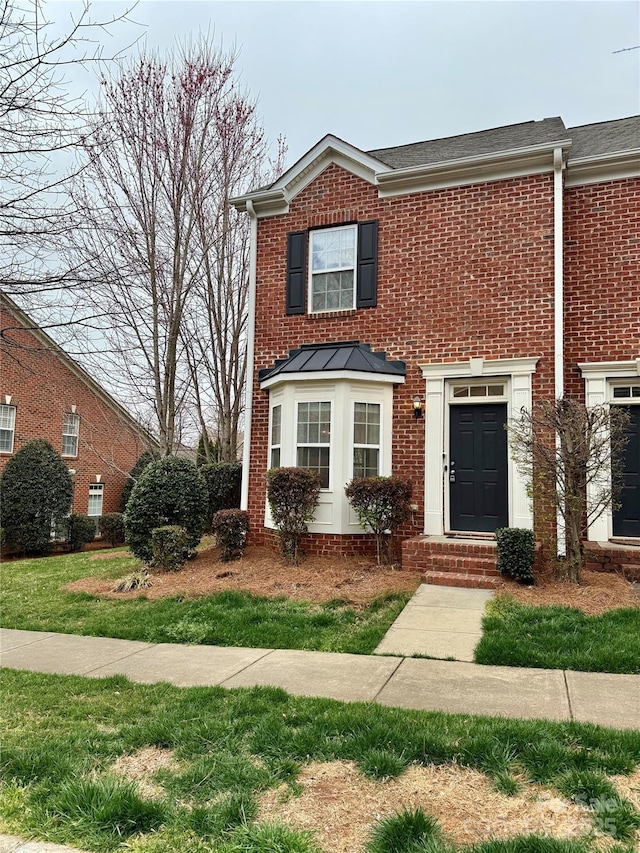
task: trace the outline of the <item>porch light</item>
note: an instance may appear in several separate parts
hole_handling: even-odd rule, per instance
[[[413,414],[415,419],[420,419],[423,415],[423,404],[419,396],[416,395],[413,399]]]

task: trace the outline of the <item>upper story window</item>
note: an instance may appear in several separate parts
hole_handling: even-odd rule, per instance
[[[320,313],[360,308],[375,307],[377,303],[378,223],[373,220],[317,230],[292,232],[287,235],[287,261],[286,314]]]
[[[353,477],[369,477],[378,476],[380,472],[380,404],[374,403],[365,403],[355,402],[354,407],[353,444]]]
[[[277,405],[273,407],[271,417],[271,446],[270,467],[275,468],[280,467],[281,461],[281,443],[282,421],[282,405]]]
[[[0,407],[0,453],[12,453],[14,444],[16,406],[2,404]]]
[[[65,413],[63,417],[62,452],[62,456],[69,456],[73,457],[77,456],[78,450],[79,431],[80,419],[79,415],[71,413]]]
[[[355,307],[356,251],[356,225],[310,232],[310,269],[309,296],[312,312],[351,309]]]
[[[299,402],[297,416],[297,466],[317,471],[319,476],[321,488],[329,488],[330,456],[331,424],[331,402]]]

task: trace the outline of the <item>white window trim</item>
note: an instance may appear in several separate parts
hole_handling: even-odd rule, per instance
[[[505,383],[508,420],[523,407],[530,408],[532,401],[532,376],[536,369],[539,357],[504,359],[487,359],[476,357],[464,362],[425,364],[420,366],[426,383],[424,427],[429,438],[425,443],[425,521],[424,534],[443,535],[448,524],[448,501],[446,505],[449,443],[449,406],[451,402],[449,388],[457,380],[483,379],[489,385],[487,377],[500,377]],[[532,506],[527,494],[527,483],[514,463],[509,446],[508,451],[508,509],[510,526],[532,529],[533,524]],[[505,398],[497,397],[463,398],[459,402],[504,402]]]
[[[70,412],[64,412],[63,417],[62,446],[63,450],[60,455],[64,458],[75,458],[78,456],[79,444],[80,417],[78,414]],[[73,438],[75,441],[75,453],[64,452],[65,438]],[[73,421],[77,431],[73,433],[65,432],[65,418],[67,417],[73,418]]]
[[[384,433],[383,429],[384,417],[383,403],[381,401],[366,399],[354,399],[351,404],[351,443],[350,448],[351,470],[351,478],[355,478],[354,467],[354,452],[356,448],[366,449],[378,449],[378,468],[376,476],[380,476],[381,467],[383,458],[383,439]],[[357,404],[376,405],[379,407],[379,437],[378,444],[373,445],[369,444],[357,443],[355,440],[355,408]]]
[[[307,296],[308,314],[319,314],[356,309],[357,287],[358,229],[358,225],[356,223],[328,228],[309,230],[308,290]],[[345,266],[324,270],[313,271],[313,242],[315,234],[323,234],[351,229],[354,233],[353,266]],[[314,310],[313,305],[313,276],[327,273],[348,271],[353,269],[353,286],[352,305],[348,307],[339,307]]]
[[[90,483],[89,485],[87,509],[87,515],[92,518],[99,518],[103,515],[104,509],[104,483]],[[90,513],[91,505],[91,498],[92,494],[100,494],[100,513]]]
[[[640,404],[640,398],[613,398],[613,389],[616,385],[625,384],[623,380],[636,381],[640,375],[640,358],[634,360],[615,362],[577,363],[585,383],[585,402],[588,407],[600,405],[636,405]],[[613,513],[609,507],[588,527],[587,536],[588,541],[607,542],[613,537]],[[587,502],[593,501],[593,491],[588,486],[587,493]]]
[[[15,438],[15,426],[17,406],[8,404],[2,404],[3,408],[12,410],[11,427],[11,445],[10,449],[6,450],[0,450],[0,454],[5,455],[9,455],[14,452]],[[8,429],[4,431],[8,431]]]
[[[282,464],[282,437],[283,425],[282,421],[283,417],[283,408],[282,401],[280,400],[271,404],[269,411],[269,438],[268,461],[268,469],[274,467],[272,463],[273,451],[277,449],[279,451],[280,459],[280,467]],[[278,443],[274,443],[273,434],[273,413],[276,408],[280,408],[280,440]]]

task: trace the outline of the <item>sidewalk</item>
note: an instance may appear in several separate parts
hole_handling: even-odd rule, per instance
[[[588,722],[618,728],[640,729],[640,676],[486,666],[460,661],[434,660],[375,655],[370,656],[319,652],[164,644],[7,629],[0,629],[0,664],[5,667],[41,672],[99,677],[122,674],[139,683],[163,681],[179,687],[196,686],[249,687],[259,685],[275,685],[295,695],[333,698],[342,701],[363,701],[404,708],[529,719]]]

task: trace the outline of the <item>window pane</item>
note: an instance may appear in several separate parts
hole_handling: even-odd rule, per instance
[[[13,449],[16,407],[4,404],[0,406],[0,451],[8,453],[12,453]]]
[[[633,386],[632,389],[632,396],[635,397],[640,397],[640,386]]]
[[[353,285],[354,275],[353,270],[313,275],[312,288],[312,306],[314,311],[333,310],[341,310],[353,308]]]
[[[631,396],[631,391],[630,387],[627,386],[623,387],[613,387],[613,398],[627,398]]]
[[[354,456],[353,473],[354,477],[369,477],[378,476],[379,472],[379,450],[376,448],[354,448]]]
[[[80,417],[74,413],[64,413],[63,418],[62,453],[63,456],[76,456],[78,451],[78,441]]]
[[[320,481],[321,488],[328,488],[329,484],[329,448],[323,447],[299,447],[297,453],[297,466],[317,471]]]
[[[504,385],[488,385],[488,396],[503,396],[504,392]]]
[[[466,385],[465,387],[454,387],[453,394],[454,398],[463,397],[469,397],[469,389]]]
[[[273,448],[271,452],[271,463],[270,468],[276,468],[280,467],[280,448]]]
[[[312,248],[311,252],[312,268],[314,272],[335,269],[353,268],[355,257],[355,227],[348,227],[332,230],[311,232],[311,238]]]
[[[483,397],[487,395],[486,386],[482,385],[480,386],[470,386],[470,397]]]
[[[279,445],[281,442],[281,406],[279,405],[272,408],[272,445]]]
[[[89,488],[88,509],[87,514],[93,517],[102,516],[103,500],[103,491],[104,487],[103,484],[90,484]]]

